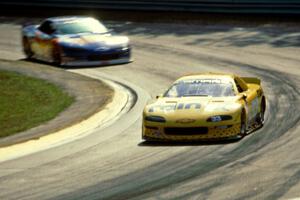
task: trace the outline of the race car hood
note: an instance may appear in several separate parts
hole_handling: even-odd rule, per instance
[[[128,37],[124,36],[113,36],[109,34],[79,34],[75,35],[71,35],[60,37],[59,40],[60,44],[67,46],[82,47],[91,48],[95,49],[95,48],[116,47],[120,47],[127,46],[129,41]]]
[[[144,111],[144,115],[151,116],[159,116],[163,117],[167,120],[175,120],[184,118],[195,119],[201,119],[201,118],[205,119],[212,116],[219,115],[234,115],[237,111],[241,110],[241,106],[238,102],[238,97],[217,97],[219,98],[213,97],[182,97],[180,98],[160,98],[154,103],[146,106]]]

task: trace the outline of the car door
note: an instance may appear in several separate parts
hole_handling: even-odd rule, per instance
[[[55,31],[53,24],[53,22],[49,21],[45,21],[38,27],[35,33],[35,43],[32,48],[35,54],[41,59],[49,61],[52,61],[53,43],[53,34]]]
[[[250,126],[254,123],[255,119],[256,116],[259,111],[259,103],[257,95],[257,91],[253,89],[248,88],[245,82],[238,78],[235,78],[235,82],[238,92],[244,96],[246,113],[247,113],[247,125]]]

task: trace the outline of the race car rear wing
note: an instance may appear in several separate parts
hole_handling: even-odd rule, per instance
[[[261,81],[260,79],[252,77],[242,77],[240,78],[248,84],[255,84],[260,85]]]

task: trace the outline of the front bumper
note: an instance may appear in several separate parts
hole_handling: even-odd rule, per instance
[[[105,65],[109,65],[122,64],[129,63],[133,61],[131,58],[122,58],[120,59],[108,60],[102,61],[98,61],[80,60],[66,61],[63,60],[61,64],[63,66],[75,66],[73,67],[80,66],[94,66],[98,65],[100,66]]]
[[[170,127],[160,126],[147,126],[143,125],[142,137],[144,140],[153,141],[193,141],[198,140],[202,141],[211,140],[217,140],[236,139],[241,137],[239,135],[241,126],[240,123],[231,125],[223,126],[199,127],[199,133],[197,133],[197,129],[192,131],[185,131],[185,128],[180,127],[172,127],[170,132]],[[181,131],[176,131],[172,133],[172,130],[176,130],[176,128],[177,128]],[[192,128],[194,127],[189,127]],[[196,128],[195,126],[194,129]]]
[[[61,65],[64,66],[84,66],[105,65],[109,65],[127,63],[134,61],[131,58],[131,49],[129,48],[122,48],[120,49],[114,49],[107,51],[98,51],[94,50],[84,51],[75,51],[73,52],[69,50],[64,49],[61,58]]]

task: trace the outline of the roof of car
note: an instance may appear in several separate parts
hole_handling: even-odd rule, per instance
[[[57,22],[64,22],[77,20],[82,19],[86,19],[91,18],[93,17],[83,16],[62,16],[58,17],[54,17],[48,18],[46,19],[49,20],[55,23],[55,22],[59,23]]]

